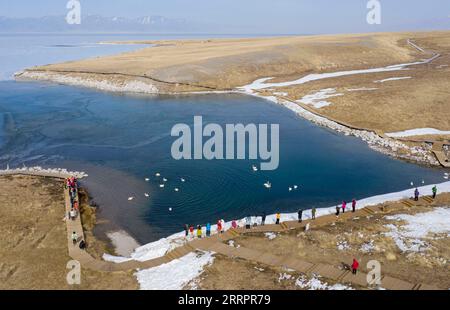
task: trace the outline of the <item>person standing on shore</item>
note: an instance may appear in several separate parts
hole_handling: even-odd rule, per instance
[[[246,229],[250,229],[251,227],[251,217],[249,216],[247,216],[245,220],[246,224]]]
[[[237,224],[236,220],[233,220],[231,226],[232,224],[232,228],[235,229],[237,228]]]
[[[435,199],[436,198],[437,192],[437,186],[434,186],[432,189],[432,195],[433,193],[432,198]]]
[[[266,217],[266,213],[264,212],[263,212],[261,221],[261,225],[264,226],[265,224]]]
[[[352,202],[352,212],[354,213],[356,210],[356,199],[353,199]]]
[[[342,212],[345,213],[347,203],[345,202],[347,201],[343,201],[342,206]]]
[[[301,223],[302,221],[302,215],[303,211],[304,210],[300,209],[298,211],[298,222]]]
[[[78,236],[76,232],[74,230],[71,236],[71,240],[72,238],[73,245],[77,245],[76,244],[78,240]]]
[[[313,221],[314,219],[315,221],[316,215],[316,209],[314,206],[311,211]]]
[[[206,225],[206,237],[210,237],[211,233],[211,225],[212,224],[208,223]]]
[[[276,224],[279,225],[280,223],[281,214],[279,213],[277,213],[276,216]]]
[[[217,225],[217,231],[218,233],[222,233],[222,224],[221,220],[218,220]]]
[[[340,207],[338,206],[336,206],[336,214],[335,214],[337,218],[339,216],[340,212]]]
[[[192,224],[189,229],[191,236],[192,237],[194,237],[194,228]]]
[[[185,229],[185,237],[188,237],[189,232],[189,228],[188,224],[185,224],[184,231]]]
[[[199,225],[197,227],[197,236],[200,240],[202,237],[202,227],[203,226]]]
[[[415,196],[414,200],[417,201],[419,200],[419,196],[420,194],[418,188],[416,188],[414,194],[414,198]]]
[[[359,269],[359,263],[354,257],[353,262],[351,267],[352,269],[352,274],[356,275],[357,273],[358,267]]]

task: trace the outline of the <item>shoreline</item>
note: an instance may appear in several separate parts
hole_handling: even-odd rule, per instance
[[[122,263],[135,260],[141,262],[161,257],[179,247],[184,246],[188,241],[196,239],[190,237],[186,239],[184,230],[164,238],[143,245],[135,249],[129,257],[109,255],[105,253],[102,258],[107,262]],[[401,191],[383,194],[364,198],[357,201],[356,211],[369,207],[390,202],[394,203],[406,199],[410,199],[413,195],[414,188]],[[438,194],[450,193],[450,181],[438,184],[434,184],[422,186],[418,188],[422,196],[431,194],[433,185],[438,187]],[[336,213],[336,205],[325,208],[318,208],[316,211],[316,218]],[[280,222],[297,221],[298,213],[281,213]],[[266,216],[266,224],[274,224],[276,220],[276,214],[272,214]],[[308,220],[312,218],[311,209],[307,209],[303,211],[303,220]],[[231,230],[232,221],[228,221],[223,224],[224,231]],[[251,216],[252,223],[261,224],[260,216]],[[211,225],[211,236],[217,235],[217,224]],[[236,220],[239,227],[245,227],[245,218]],[[202,231],[205,236],[206,233],[206,227],[202,226]]]

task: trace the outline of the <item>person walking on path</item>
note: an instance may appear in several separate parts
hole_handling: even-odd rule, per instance
[[[418,188],[416,188],[414,192],[414,200],[417,201],[419,200],[419,196],[420,194]]]
[[[354,213],[356,210],[356,199],[353,199],[352,202],[352,212]]]
[[[279,213],[277,213],[276,216],[276,224],[279,225],[280,223],[281,214]]]
[[[211,224],[209,223],[207,223],[206,228],[206,237],[210,237],[211,233]]]
[[[359,269],[359,263],[354,257],[353,262],[351,267],[352,269],[352,274],[356,275],[357,273],[358,267]]]
[[[76,244],[78,240],[78,236],[76,232],[74,230],[71,236],[71,240],[72,238],[73,245],[77,245]]]
[[[316,209],[317,208],[313,207],[311,212],[312,214],[312,219],[315,220],[316,216]]]
[[[221,220],[218,220],[217,225],[217,231],[218,233],[222,233],[222,224]]]
[[[201,225],[198,225],[197,228],[197,236],[200,240],[202,237],[202,229]]]
[[[298,211],[298,222],[301,223],[302,221],[302,215],[303,211],[304,210],[300,209]]]
[[[434,186],[432,189],[432,195],[433,193],[432,198],[435,199],[436,198],[437,192],[437,186]]]
[[[261,221],[261,225],[264,226],[265,224],[266,217],[266,213],[264,212],[263,212]]]
[[[345,202],[347,201],[343,201],[342,206],[342,212],[345,213],[347,203]]]
[[[69,213],[70,217],[71,220],[75,220],[77,215],[76,209],[75,211],[73,208],[72,208]]]
[[[185,237],[188,237],[189,233],[189,225],[187,224],[186,223],[184,227],[185,233]]]

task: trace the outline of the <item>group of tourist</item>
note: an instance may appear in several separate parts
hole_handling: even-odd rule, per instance
[[[69,191],[70,205],[70,211],[68,212],[68,216],[67,216],[69,220],[75,220],[79,213],[79,204],[78,187],[78,183],[76,178],[74,177],[70,177],[65,180],[65,189]],[[74,230],[71,235],[71,239],[73,243],[74,246],[78,244],[79,235]],[[79,248],[83,250],[86,246],[85,240],[81,240],[79,243]]]
[[[420,197],[420,193],[418,188],[416,188],[414,192],[414,200],[417,201],[418,201]],[[438,188],[437,190],[437,186],[434,186],[432,189],[432,198],[435,199],[437,194]]]

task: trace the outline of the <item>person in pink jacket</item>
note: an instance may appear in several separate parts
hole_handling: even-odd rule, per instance
[[[345,202],[347,201],[343,201],[342,206],[342,212],[345,213],[347,203]]]

